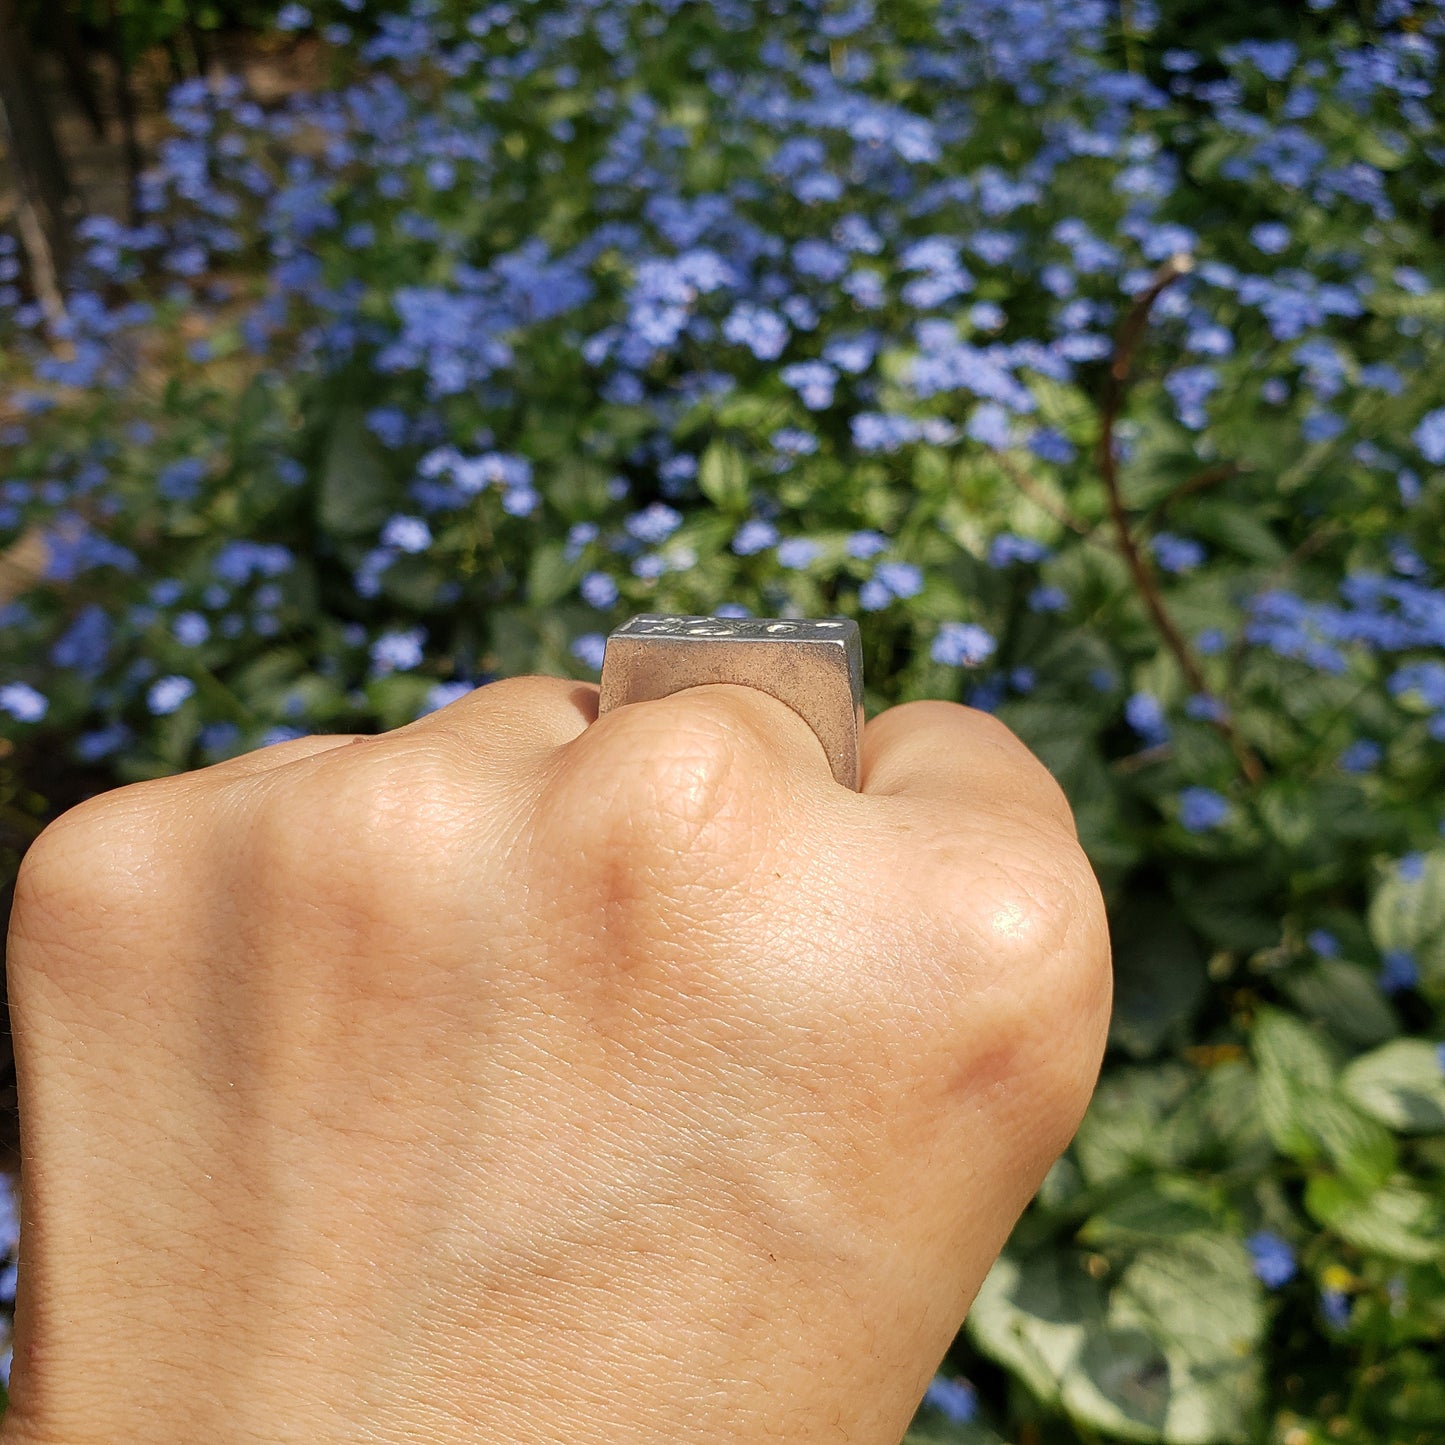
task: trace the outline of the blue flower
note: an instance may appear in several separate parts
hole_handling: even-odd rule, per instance
[[[1286,225],[1276,222],[1259,223],[1251,229],[1249,235],[1251,241],[1257,249],[1268,255],[1277,255],[1287,249],[1291,242],[1291,232]]]
[[[568,532],[564,553],[565,560],[576,561],[586,546],[595,541],[599,535],[600,529],[595,522],[580,522],[572,525]]]
[[[781,374],[782,380],[798,393],[805,406],[810,410],[823,410],[832,404],[837,377],[836,371],[824,362],[813,360],[793,364],[783,368]]]
[[[1333,1329],[1342,1330],[1348,1326],[1351,1313],[1351,1307],[1348,1295],[1338,1289],[1323,1289],[1320,1295],[1321,1311],[1326,1321]]]
[[[365,426],[388,448],[398,448],[404,444],[410,431],[409,417],[400,407],[384,406],[373,409],[365,414]]]
[[[1417,882],[1423,879],[1425,871],[1425,857],[1423,853],[1413,852],[1402,857],[1397,866],[1397,874],[1402,881],[1411,882]]]
[[[1269,1289],[1279,1289],[1293,1278],[1297,1271],[1295,1253],[1287,1241],[1273,1231],[1261,1230],[1249,1236],[1245,1244],[1251,1256],[1253,1272]]]
[[[1179,795],[1179,815],[1181,825],[1190,833],[1203,833],[1219,827],[1228,819],[1231,810],[1228,802],[1219,792],[1198,785],[1183,789]]]
[[[628,533],[642,543],[655,546],[668,538],[682,523],[682,513],[662,502],[656,501],[625,519],[625,527]]]
[[[210,624],[202,614],[192,609],[177,614],[172,623],[172,634],[182,646],[193,647],[203,644],[210,636]]]
[[[929,652],[933,660],[949,666],[976,667],[993,655],[997,645],[995,639],[982,627],[972,623],[944,622],[934,639]]]
[[[305,730],[289,725],[276,725],[264,730],[258,740],[260,747],[269,747],[282,742],[292,741],[307,736]]]
[[[1008,411],[997,402],[984,402],[975,407],[965,427],[965,434],[984,445],[999,451],[1008,449],[1013,443],[1012,424]]]
[[[54,643],[50,653],[51,660],[56,666],[75,672],[86,679],[93,679],[99,675],[109,656],[112,632],[112,620],[98,604],[89,604],[80,611],[70,626]]]
[[[159,472],[156,479],[156,487],[159,494],[168,500],[181,501],[192,501],[199,493],[201,483],[207,471],[207,463],[199,458],[186,458],[170,463]]]
[[[1042,561],[1050,555],[1049,549],[1037,540],[1003,532],[991,540],[987,556],[988,566],[998,569],[1017,563],[1032,564]]]
[[[19,681],[0,685],[0,709],[21,722],[34,723],[41,721],[48,711],[49,703],[43,694],[29,684]]]
[[[1065,465],[1074,460],[1077,453],[1073,443],[1055,429],[1046,427],[1035,430],[1030,436],[1027,445],[1034,455],[1047,462],[1058,465]]]
[[[165,716],[173,713],[195,693],[195,682],[189,678],[177,675],[168,675],[153,682],[147,692],[147,707],[154,716]]]
[[[432,544],[432,533],[426,521],[417,517],[402,515],[393,515],[382,528],[380,539],[382,545],[403,553],[416,554],[423,552]]]
[[[776,545],[778,538],[777,528],[770,522],[758,519],[750,519],[740,526],[732,539],[731,548],[736,555],[743,556],[753,555]]]
[[[806,569],[821,555],[822,549],[818,543],[806,538],[788,538],[777,544],[776,556],[780,565],[786,568],[796,570]]]
[[[1346,773],[1355,774],[1368,773],[1378,766],[1384,755],[1384,751],[1379,743],[1368,739],[1357,739],[1344,750],[1338,760],[1338,767]]]
[[[1159,533],[1152,540],[1151,546],[1156,560],[1161,568],[1166,572],[1178,574],[1188,572],[1199,566],[1204,561],[1205,553],[1201,544],[1194,539],[1179,537],[1169,533]]]
[[[408,671],[420,666],[424,656],[425,629],[420,626],[407,629],[396,629],[385,632],[374,640],[369,650],[373,675],[378,676],[397,671]]]
[[[1420,454],[1432,465],[1445,464],[1445,407],[1430,412],[1422,419],[1412,434],[1412,439]]]
[[[1340,950],[1340,945],[1337,938],[1331,933],[1323,929],[1315,929],[1306,936],[1306,943],[1315,954],[1322,958],[1331,959],[1339,956]]]
[[[573,641],[570,650],[574,657],[593,670],[600,671],[604,659],[606,640],[603,634],[594,632],[582,635]]]
[[[817,437],[798,428],[779,428],[770,439],[770,443],[775,450],[787,456],[802,456],[815,454],[818,450],[819,444]]]
[[[787,342],[789,333],[786,322],[773,310],[744,301],[735,307],[723,323],[723,335],[728,341],[747,347],[758,360],[774,360],[780,355]]]
[[[280,545],[260,544],[245,540],[235,540],[225,544],[212,562],[212,570],[217,578],[233,585],[242,585],[255,576],[276,577],[291,569],[294,559],[289,550]]]
[[[617,599],[619,591],[616,581],[608,574],[600,571],[591,571],[584,576],[580,585],[580,591],[583,598],[589,605],[597,609],[603,609],[611,606]]]
[[[1419,983],[1418,967],[1412,953],[1401,949],[1389,949],[1382,953],[1382,965],[1377,978],[1378,986],[1383,993],[1391,995],[1412,989]]]
[[[844,546],[848,556],[860,560],[865,560],[887,549],[889,541],[882,533],[872,530],[860,530],[849,534]]]
[[[838,370],[855,375],[865,372],[872,362],[877,350],[877,337],[871,333],[835,336],[824,348],[823,359]]]
[[[955,1423],[965,1424],[975,1420],[977,1413],[977,1396],[974,1387],[965,1380],[951,1380],[940,1374],[934,1377],[927,1389],[922,1403],[936,1410]]]
[[[130,743],[134,737],[131,729],[122,723],[114,723],[104,728],[83,733],[76,739],[75,752],[80,762],[95,763],[115,754]]]
[[[1148,747],[1158,746],[1168,741],[1170,732],[1162,704],[1156,696],[1139,690],[1126,700],[1124,711],[1126,721]]]
[[[1068,596],[1061,588],[1048,584],[1042,584],[1032,590],[1027,600],[1027,605],[1032,612],[1043,614],[1059,613],[1066,610],[1069,604]]]
[[[306,28],[312,24],[312,13],[302,5],[291,0],[291,3],[284,4],[277,13],[273,22],[277,29],[284,31],[297,31]]]
[[[455,680],[437,683],[427,695],[418,716],[425,715],[438,710],[468,695],[474,690],[471,684],[465,681]]]
[[[875,597],[881,596],[882,601],[871,607],[864,603],[868,610],[879,610],[893,599],[906,599],[917,595],[923,588],[923,574],[917,566],[908,562],[892,561],[879,563],[875,569],[873,577],[865,586],[863,592],[876,585],[876,592],[869,595]],[[864,595],[860,591],[860,602]]]
[[[897,451],[903,446],[918,439],[921,434],[919,423],[915,419],[904,415],[867,412],[855,415],[851,420],[850,427],[854,444],[861,451],[872,453],[885,453]]]
[[[1206,693],[1192,695],[1186,702],[1184,710],[1187,716],[1195,720],[1222,723],[1228,715],[1227,707],[1221,699]]]

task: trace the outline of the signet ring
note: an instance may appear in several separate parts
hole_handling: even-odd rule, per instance
[[[598,710],[599,715],[624,704],[658,699],[691,687],[716,683],[739,684],[768,693],[800,715],[818,736],[836,781],[855,791],[860,787],[863,704],[861,643],[858,624],[850,619],[781,619],[637,614],[606,638]]]

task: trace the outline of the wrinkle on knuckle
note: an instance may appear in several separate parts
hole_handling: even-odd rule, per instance
[[[618,714],[618,723],[582,761],[576,781],[590,787],[592,807],[588,811],[608,857],[617,865],[634,865],[641,873],[661,879],[692,876],[700,866],[716,866],[729,858],[750,859],[766,842],[769,797],[760,770],[761,741],[752,727],[729,714],[708,708],[664,705],[652,713],[641,707],[630,720]]]

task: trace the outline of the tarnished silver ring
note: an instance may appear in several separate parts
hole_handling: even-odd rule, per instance
[[[696,685],[732,683],[764,691],[796,711],[818,735],[836,781],[853,790],[859,789],[864,718],[861,646],[858,624],[850,619],[780,619],[640,614],[615,629],[606,639],[598,715],[625,704],[657,699]]]

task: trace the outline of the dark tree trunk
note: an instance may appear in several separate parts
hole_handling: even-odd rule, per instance
[[[186,29],[194,57],[197,75],[204,77],[209,74],[211,62],[208,46],[203,32],[197,20],[195,4],[187,3],[185,7],[186,13]]]
[[[63,317],[62,285],[68,259],[71,224],[75,208],[73,192],[14,0],[0,0],[0,131],[16,181],[18,200],[18,227],[35,293],[54,323]]]
[[[84,114],[97,140],[104,140],[106,127],[104,112],[90,66],[90,57],[69,6],[63,2],[47,9],[46,16],[52,41],[61,59],[72,96]]]
[[[127,175],[128,205],[132,224],[138,224],[140,178],[144,162],[137,130],[137,113],[122,15],[116,0],[108,0],[108,32],[115,74],[115,99],[121,126],[123,151]]]

